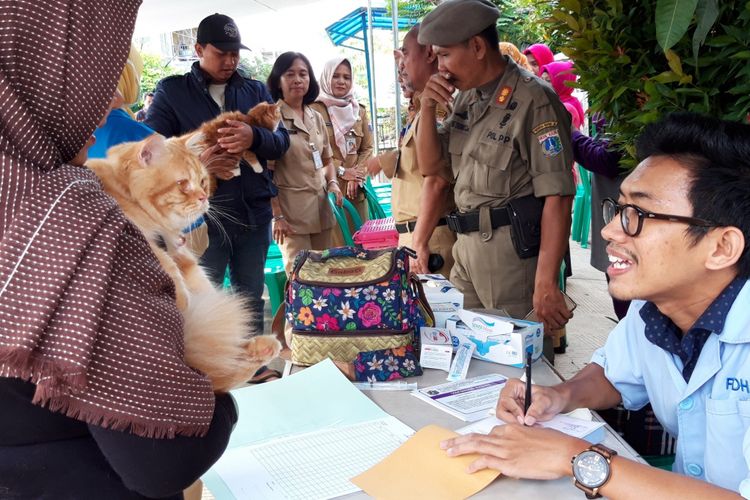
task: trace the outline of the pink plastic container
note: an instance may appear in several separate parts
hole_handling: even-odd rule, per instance
[[[395,228],[395,222],[393,217],[389,217],[384,219],[375,219],[364,222],[359,231],[355,232],[353,236],[354,243],[362,246],[367,249],[376,249],[398,247],[398,233]]]

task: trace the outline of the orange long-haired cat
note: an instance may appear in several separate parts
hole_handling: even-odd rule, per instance
[[[163,267],[175,283],[177,304],[184,317],[185,341],[185,360],[188,365],[201,371],[209,377],[216,392],[224,392],[251,378],[258,368],[278,355],[281,345],[273,335],[251,337],[251,315],[243,299],[227,291],[214,287],[198,264],[196,258],[185,246],[181,230],[208,211],[209,174],[199,159],[189,136],[168,139],[155,134],[139,142],[126,143],[110,148],[105,159],[90,159],[86,165],[97,174],[106,192],[113,196],[125,213],[143,232]],[[166,250],[159,246],[163,240]]]
[[[231,111],[222,113],[210,121],[203,123],[197,131],[199,135],[194,139],[203,149],[215,145],[222,136],[218,130],[227,126],[227,120],[231,120],[240,121],[252,126],[256,126],[275,131],[281,119],[281,115],[279,105],[265,102],[261,102],[244,114],[238,111]],[[245,159],[250,165],[256,173],[262,173],[262,168],[255,154],[249,150],[245,150],[242,154],[236,154],[238,164],[241,158]],[[229,156],[230,153],[223,153]]]

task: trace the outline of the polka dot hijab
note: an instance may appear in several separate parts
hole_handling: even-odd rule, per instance
[[[85,144],[107,108],[125,63],[140,0],[0,0],[0,376],[27,379],[36,385],[34,403],[94,425],[123,430],[147,437],[205,434],[213,416],[214,398],[208,379],[183,364],[182,318],[174,303],[174,285],[160,267],[142,234],[126,219],[114,201],[104,193],[95,175],[87,169],[67,164]]]

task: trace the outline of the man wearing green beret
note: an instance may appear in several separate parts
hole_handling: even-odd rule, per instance
[[[523,318],[533,307],[548,331],[562,327],[572,315],[558,287],[559,270],[569,236],[572,199],[575,189],[571,168],[573,163],[570,135],[571,119],[553,89],[500,53],[495,23],[500,12],[487,0],[450,0],[441,4],[423,19],[418,39],[420,44],[432,45],[438,59],[438,73],[430,78],[421,97],[421,111],[424,124],[433,124],[436,105],[453,105],[453,110],[441,132],[434,126],[422,126],[417,132],[417,154],[421,165],[439,164],[441,151],[447,145],[455,182],[455,200],[458,212],[449,217],[449,226],[458,233],[454,251],[455,264],[449,279],[464,293],[465,308],[505,309],[512,317]]]

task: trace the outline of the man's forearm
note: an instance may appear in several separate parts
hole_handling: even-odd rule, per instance
[[[420,111],[420,121],[415,134],[416,138],[416,146],[417,162],[419,165],[430,166],[434,165],[442,160],[442,152],[439,135],[437,129],[435,114],[436,112],[434,107],[425,106]]]
[[[556,283],[558,278],[562,260],[567,248],[570,233],[572,196],[547,196],[543,210],[541,225],[541,240],[535,280],[537,285],[541,283]]]
[[[420,203],[416,226],[413,233],[412,240],[415,247],[427,246],[439,219],[445,215],[446,198],[450,185],[446,180],[438,176],[428,176],[424,178],[422,188],[420,194]]]
[[[588,408],[596,410],[613,408],[622,401],[621,395],[605,376],[603,367],[595,363],[589,363],[571,379],[553,387],[563,398],[565,405],[562,411],[568,412],[578,408]]]
[[[730,491],[704,481],[699,480],[675,473],[666,471],[620,457],[614,457],[612,464],[612,473],[611,478],[600,490],[601,494],[611,499],[640,500],[646,498],[655,498],[667,500],[704,499],[710,498],[714,500],[733,499],[742,498],[736,492]]]

